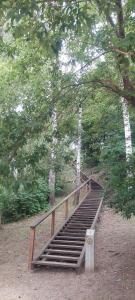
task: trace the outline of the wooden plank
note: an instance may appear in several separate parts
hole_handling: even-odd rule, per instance
[[[79,245],[77,244],[82,245],[84,244],[84,241],[80,241],[66,240],[53,240],[52,243],[55,244],[67,245],[66,244],[76,245],[74,244]]]
[[[73,221],[69,223],[69,227],[70,225],[74,226],[75,225],[80,227],[84,227],[89,226],[90,222],[89,222],[88,226],[86,223],[83,223],[79,222],[81,223]]]
[[[67,228],[66,226],[61,232],[63,232],[67,231],[68,232],[69,231],[70,232],[74,231],[72,232],[79,232],[77,231],[82,232],[86,231],[85,230],[85,229],[79,227],[75,228],[73,228],[73,229],[69,227],[70,223]]]
[[[79,220],[84,221],[82,220],[89,221],[91,218],[90,214],[89,216],[88,214],[85,218],[85,214],[84,216],[82,215],[76,216],[78,215],[73,215],[71,219],[71,220],[75,219],[73,220]]]
[[[78,234],[76,233],[80,234],[78,233],[83,234],[87,231],[84,229],[79,229],[81,228],[73,229],[68,228],[62,232],[59,232],[63,234],[64,232],[64,234],[67,233],[68,234],[69,233],[73,234],[71,233]]]
[[[69,249],[76,249],[74,250],[79,249],[81,250],[82,248],[82,246],[78,245],[67,245],[55,244],[51,244],[49,245],[48,250],[50,246],[50,248],[66,249],[69,248],[67,249],[71,248]]]
[[[51,254],[53,255],[48,254],[40,256],[46,259],[49,259],[56,260],[54,259],[59,260],[64,260],[73,261],[71,260],[76,261],[78,260],[78,257],[67,256],[61,255],[63,256],[59,255],[55,255]]]
[[[81,253],[81,251],[71,250],[61,249],[63,250],[57,249],[49,249],[44,251],[47,253],[56,253],[54,254],[59,253],[64,255],[65,254],[80,255]],[[45,254],[43,254],[39,257],[41,257]]]
[[[70,228],[73,229],[80,229],[78,228],[82,229],[80,228],[85,229],[89,228],[89,226],[85,226],[81,227],[80,225],[80,227],[76,225],[70,224],[68,227],[69,230]]]
[[[82,217],[80,216],[84,217],[82,216],[86,217],[84,216],[91,218],[90,214],[88,213],[89,214],[80,213],[82,212],[78,213],[77,213],[72,216],[75,217],[73,216]]]
[[[58,237],[65,237],[65,233],[66,234],[68,235],[68,239],[70,235],[70,237],[76,237],[74,236],[79,237],[84,237],[85,236],[85,232],[81,233],[79,231],[77,232],[72,232],[66,231],[68,232],[59,233]]]
[[[91,220],[90,218],[84,219],[86,218],[79,218],[79,219],[75,217],[74,217],[71,219],[72,222],[81,223],[85,224],[83,223],[88,224],[89,224]]]
[[[42,265],[46,266],[59,267],[63,267],[76,268],[77,266],[78,265],[74,263],[62,262],[48,261],[42,261],[38,260],[40,261],[33,261],[33,265]]]
[[[69,200],[68,198],[65,202],[65,221],[68,217],[68,204]]]
[[[52,213],[51,227],[51,236],[53,236],[55,231],[55,209]]]
[[[80,236],[76,236],[78,237],[68,235],[60,236],[59,235],[54,239],[57,240],[61,240],[65,239],[74,240],[85,240],[85,238]]]

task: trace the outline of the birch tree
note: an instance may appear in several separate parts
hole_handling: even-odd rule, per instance
[[[82,123],[82,107],[79,107],[78,112],[78,134],[76,148],[77,153],[76,166],[76,187],[77,189],[80,185],[80,179],[81,163],[81,139]],[[78,204],[79,200],[79,193],[77,193],[76,198],[76,204]]]
[[[51,152],[51,156],[50,154],[51,160],[51,165],[49,173],[49,190],[50,192],[49,197],[49,201],[52,206],[55,202],[55,181],[56,177],[55,172],[55,166],[56,152],[57,140],[56,136],[57,128],[57,113],[55,108],[54,107],[51,118],[52,130],[52,135]]]
[[[82,107],[79,107],[78,114],[78,133],[77,148],[77,155],[76,168],[77,172],[76,179],[76,187],[79,187],[80,183],[80,179],[81,163],[81,139],[82,123]]]
[[[130,157],[132,154],[132,138],[131,133],[130,118],[129,116],[128,105],[127,101],[123,98],[121,98],[122,105],[122,109],[124,125],[125,140],[125,144],[126,158],[127,162],[128,162]]]

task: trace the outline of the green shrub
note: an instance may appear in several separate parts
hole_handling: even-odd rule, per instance
[[[33,182],[33,189],[26,189],[27,183],[26,181],[25,183],[25,187],[21,184],[20,187],[17,191],[15,191],[10,188],[10,190],[5,189],[1,190],[0,194],[0,198],[2,205],[2,214],[4,222],[16,221],[27,216],[31,216],[41,211],[42,210],[47,210],[49,205],[48,202],[48,186],[44,178],[39,178]]]

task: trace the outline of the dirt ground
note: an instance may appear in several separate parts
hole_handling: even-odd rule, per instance
[[[102,212],[100,223],[99,222],[97,227],[96,234],[96,271],[92,274],[87,274],[82,270],[81,274],[77,275],[73,270],[54,270],[38,269],[35,271],[28,271],[27,267],[28,253],[28,246],[29,226],[34,218],[16,223],[5,225],[3,230],[0,231],[0,300],[15,300],[19,299],[26,300],[94,300],[135,300],[135,217],[130,220],[125,220],[120,216],[107,209]],[[39,240],[43,239],[39,236]]]

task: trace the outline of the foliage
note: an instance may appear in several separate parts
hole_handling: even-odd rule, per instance
[[[127,164],[125,159],[124,136],[124,131],[120,98],[124,97],[135,107],[135,81],[134,77],[135,69],[135,50],[134,1],[109,0],[77,1],[44,1],[30,0],[19,1],[9,0],[0,2],[0,14],[1,18],[0,29],[0,112],[1,116],[0,127],[0,138],[1,142],[0,155],[0,207],[5,221],[17,220],[20,218],[34,214],[42,209],[46,209],[48,205],[48,176],[52,164],[56,173],[56,194],[61,194],[63,187],[61,176],[64,166],[72,160],[74,154],[70,147],[71,143],[76,143],[77,133],[77,121],[76,114],[80,105],[83,107],[82,160],[90,167],[99,166],[106,171],[109,185],[113,188],[113,200],[110,204],[129,217],[134,210],[133,198],[134,194],[134,186],[131,182],[134,178],[134,158]],[[54,106],[57,111],[57,131],[54,137],[51,125],[51,117]],[[52,162],[51,153],[53,137],[57,139],[57,144],[55,148],[55,163]],[[131,108],[132,137],[135,137],[134,120],[134,112]],[[132,169],[132,177],[126,176],[130,168]],[[64,53],[65,49],[68,59],[66,64]],[[128,206],[128,192],[131,200]]]

